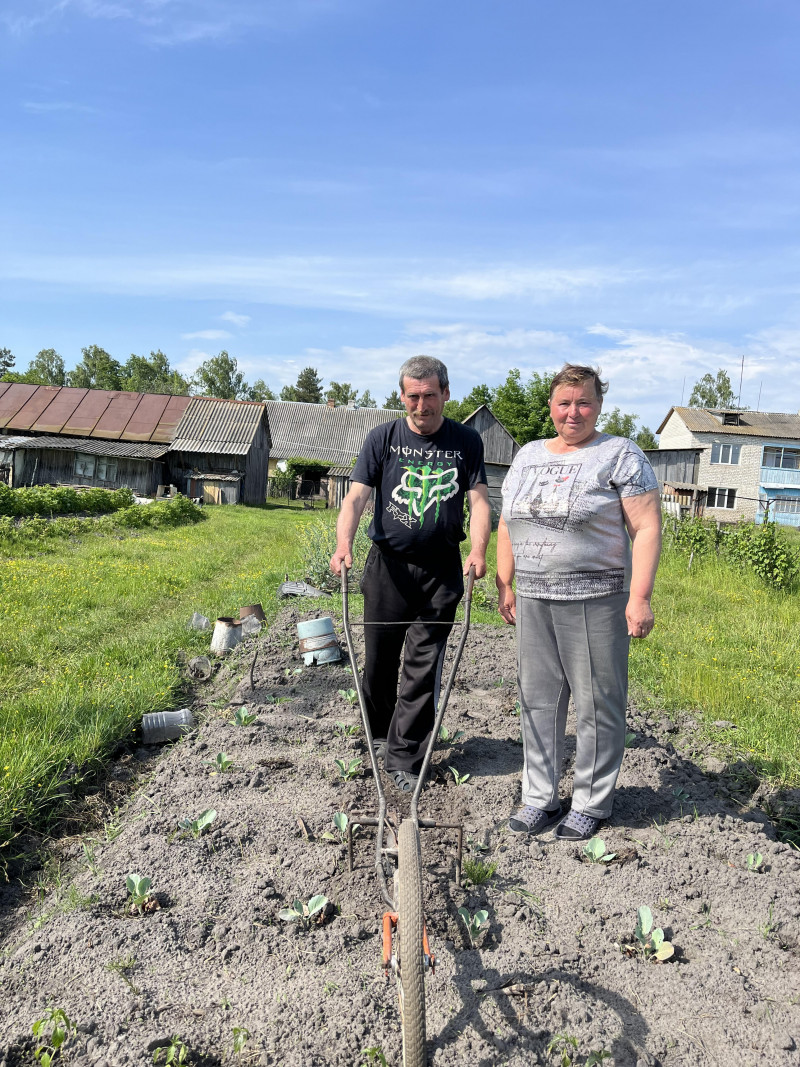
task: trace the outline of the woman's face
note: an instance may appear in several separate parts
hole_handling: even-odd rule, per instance
[[[586,443],[594,437],[596,423],[602,408],[602,401],[597,398],[594,383],[588,380],[578,385],[562,385],[556,389],[550,401],[550,413],[558,436],[567,445],[577,446]]]

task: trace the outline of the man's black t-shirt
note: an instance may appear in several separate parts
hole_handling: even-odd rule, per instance
[[[458,545],[465,537],[463,526],[463,504],[465,492],[486,481],[482,440],[476,431],[446,418],[438,431],[430,435],[418,434],[409,429],[405,419],[399,418],[376,428],[369,433],[352,472],[351,481],[374,487],[376,491],[375,512],[368,534],[377,546],[396,554],[424,559],[437,550]]]

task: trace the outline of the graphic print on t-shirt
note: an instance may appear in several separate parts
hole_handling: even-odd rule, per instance
[[[408,464],[402,468],[404,472],[400,482],[392,491],[392,499],[398,504],[406,508],[409,517],[414,516],[423,525],[425,521],[425,514],[431,507],[435,507],[434,522],[438,521],[441,504],[455,495],[459,490],[457,466],[444,467],[440,464],[435,467],[425,464],[420,466]]]
[[[582,463],[546,463],[533,465],[525,468],[516,493],[511,503],[511,518],[526,518],[541,526],[555,530],[562,530],[576,524],[575,505],[580,492],[577,482]]]

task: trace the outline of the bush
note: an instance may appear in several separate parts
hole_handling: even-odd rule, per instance
[[[50,516],[81,513],[92,514],[110,513],[134,505],[133,491],[126,487],[116,490],[98,488],[88,489],[42,486],[12,489],[0,482],[0,516]]]
[[[0,515],[0,540],[13,545],[23,545],[60,537],[83,535],[89,533],[109,533],[119,529],[135,529],[173,527],[197,523],[208,518],[204,510],[181,495],[172,500],[146,505],[133,505],[99,518],[83,518],[75,516],[64,516],[50,520],[38,515],[18,519],[5,515]]]
[[[300,538],[302,554],[305,562],[305,580],[320,589],[329,591],[340,589],[340,579],[330,571],[330,560],[336,548],[336,515],[330,514],[306,524]],[[357,529],[353,546],[353,569],[350,574],[350,589],[360,577],[372,542],[368,537],[369,517],[363,519]]]
[[[777,524],[768,522],[759,525],[741,520],[738,524],[717,528],[715,521],[696,517],[673,522],[668,530],[666,544],[686,554],[702,556],[717,552],[734,565],[752,570],[765,584],[784,589],[790,588],[800,576],[800,553],[793,550]]]

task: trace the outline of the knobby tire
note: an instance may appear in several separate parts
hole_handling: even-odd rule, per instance
[[[421,861],[418,831],[410,820],[404,820],[400,825],[398,839],[398,919],[397,930],[399,967],[398,978],[398,990],[402,1022],[403,1067],[426,1067],[423,932],[424,928]]]

